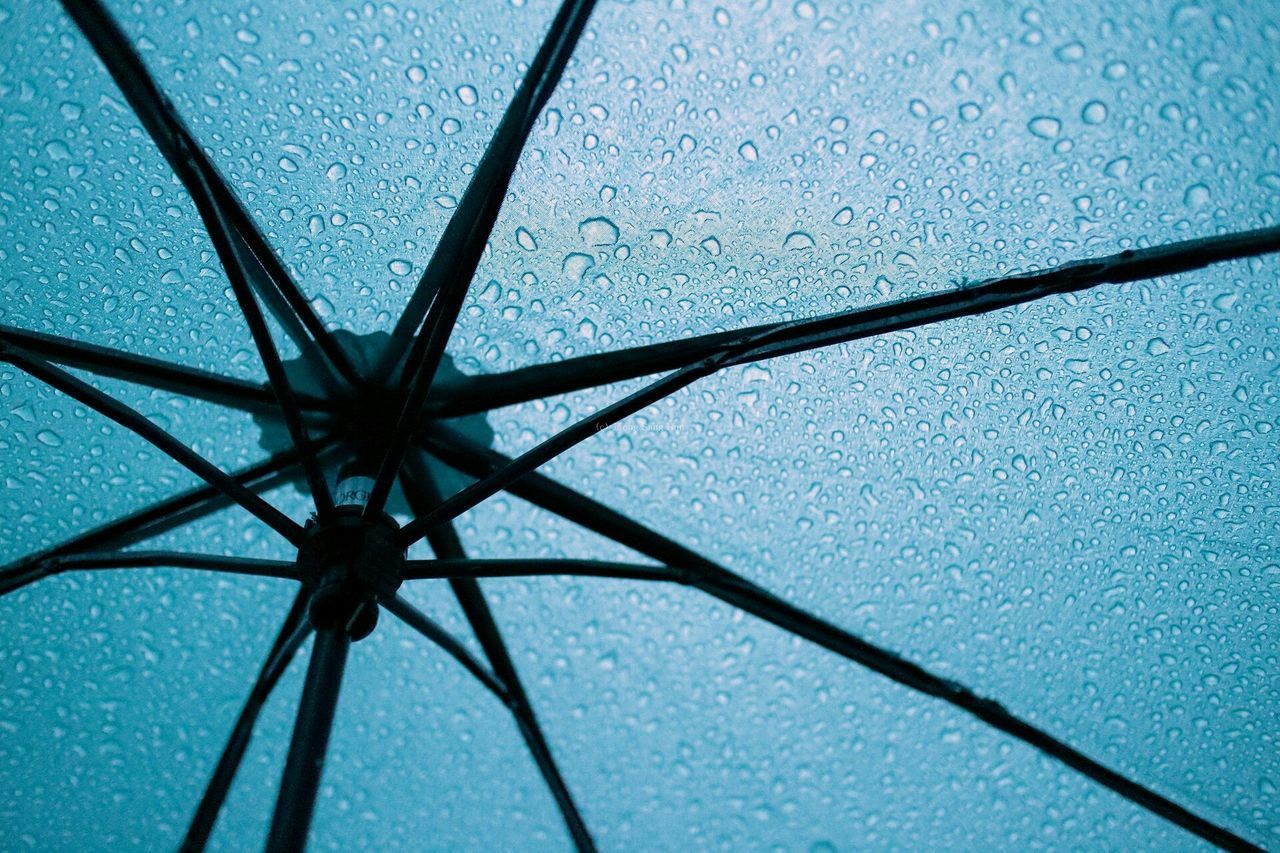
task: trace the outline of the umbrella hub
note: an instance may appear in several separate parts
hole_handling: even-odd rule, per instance
[[[362,516],[363,506],[348,504],[337,508],[323,523],[315,521],[308,524],[305,537],[298,551],[297,564],[304,581],[315,589],[308,610],[310,621],[318,630],[335,629],[344,631],[354,640],[361,640],[371,632],[377,623],[378,603],[394,597],[403,579],[406,557],[405,549],[398,540],[399,525],[387,514],[371,519]]]
[[[336,404],[330,420],[312,425],[312,437],[328,429],[340,451],[329,458],[354,460],[367,469],[376,470],[399,418],[404,395],[398,385],[370,381],[354,389],[338,384],[322,357],[314,353],[305,353],[283,363],[290,385],[296,393],[331,400]],[[358,334],[344,330],[332,332],[333,340],[344,352],[360,374],[371,377],[394,341],[386,332]],[[292,449],[292,440],[282,417],[275,414],[257,413],[253,416],[259,431],[259,445],[265,452],[276,454]],[[485,447],[493,446],[494,432],[483,413],[449,419],[449,429]],[[424,461],[442,493],[452,494],[469,484],[471,480],[425,456]],[[465,377],[446,353],[441,360],[428,396],[428,408],[433,395],[462,381]],[[393,489],[387,504],[388,512],[404,515],[413,514],[398,484]],[[336,463],[325,471],[331,482],[343,480]],[[423,432],[432,430],[434,422],[425,411],[422,416]]]

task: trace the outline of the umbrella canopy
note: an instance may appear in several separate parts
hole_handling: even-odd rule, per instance
[[[0,845],[6,849],[271,848],[549,849],[1240,848],[1280,846],[1277,644],[1280,593],[1277,370],[1280,32],[1266,3],[1024,5],[547,0],[344,4],[68,0],[0,9],[5,169],[0,176],[0,473]]]

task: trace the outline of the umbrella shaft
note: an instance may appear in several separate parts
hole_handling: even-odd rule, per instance
[[[322,774],[323,766],[351,638],[342,630],[328,629],[317,632],[266,847],[272,853],[304,849]]]

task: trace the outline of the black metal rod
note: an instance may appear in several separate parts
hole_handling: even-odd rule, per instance
[[[908,688],[936,697],[1054,758],[1132,802],[1210,842],[1228,849],[1254,850],[1258,848],[1228,830],[1206,820],[1148,788],[1108,768],[1015,715],[996,702],[973,693],[969,688],[935,675],[913,663],[802,610],[707,559],[610,508],[536,473],[523,479],[511,493],[669,566],[669,580],[689,585],[883,675]],[[467,474],[502,464],[493,451],[480,454],[466,448],[456,435],[440,458]],[[625,567],[617,576],[646,579],[650,566]],[[598,564],[593,574],[604,574],[605,564]]]
[[[299,592],[278,633],[237,719],[193,817],[180,849],[184,853],[196,853],[205,849],[218,817],[250,742],[257,718],[283,674],[312,629],[305,616],[310,593],[304,588]]]
[[[676,580],[669,567],[578,559],[469,559],[407,560],[405,579],[502,578],[562,575],[625,578],[644,580]]]
[[[152,567],[180,568],[281,578],[295,580],[299,579],[296,562],[288,561],[166,551],[135,551],[131,552],[96,552],[82,553],[52,560],[52,568],[59,572],[90,570]]]
[[[451,281],[470,281],[495,223],[505,194],[535,120],[558,83],[594,6],[595,0],[567,0],[561,4],[529,69],[507,108],[455,212],[442,235],[424,273],[393,331],[394,344],[377,374],[387,377],[427,316],[442,287]]]
[[[256,414],[275,414],[277,410],[272,390],[267,386],[152,358],[57,336],[0,325],[0,337],[55,363],[91,372],[98,375],[144,385]],[[327,400],[310,395],[298,395],[298,401],[301,408],[318,413],[332,411],[333,405]]]
[[[511,484],[507,489],[510,494],[667,565],[700,566],[718,568],[716,563],[597,501],[540,473],[533,472]],[[458,432],[438,424],[423,439],[424,446],[435,456],[446,464],[471,477],[480,478],[509,465],[511,458],[486,446],[477,443]]]
[[[615,423],[680,390],[698,379],[714,373],[736,351],[728,351],[702,360],[690,366],[674,372],[577,422],[513,459],[507,466],[482,478],[436,506],[425,515],[418,517],[400,531],[400,540],[406,547],[418,541],[436,526],[460,515],[498,492],[509,488],[517,481],[557,456]]]
[[[272,253],[270,262],[264,262],[261,255],[253,250],[250,241],[243,238],[237,229],[235,242],[239,253],[250,256],[253,263],[245,263],[245,270],[254,292],[286,335],[297,347],[303,362],[309,367],[314,367],[310,375],[318,383],[320,397],[333,401],[349,396],[349,389],[356,386],[357,379],[352,379],[347,375],[355,373],[354,366],[335,366],[335,359],[344,359],[338,365],[350,365],[346,353],[318,319],[304,323],[292,305],[297,299],[286,298],[277,282],[282,282],[285,290],[305,302],[304,298],[291,283],[292,279]],[[310,326],[318,325],[325,344],[317,344]],[[268,266],[278,270],[278,277],[268,272]],[[269,246],[261,251],[271,252]],[[306,311],[310,314],[310,306],[308,302]]]
[[[269,379],[294,447],[298,450],[315,505],[321,519],[327,518],[333,511],[333,499],[303,419],[303,414],[248,279],[248,265],[236,250],[232,231],[212,197],[206,176],[200,173],[194,180],[205,190],[192,195],[222,263]]]
[[[14,569],[0,570],[0,595],[8,594],[39,580],[67,572],[124,569],[151,567],[188,569],[289,579],[297,579],[296,564],[292,562],[161,551],[87,553],[64,557],[53,557],[41,563],[20,565]]]
[[[365,511],[366,518],[373,518],[382,512],[419,423],[423,406],[506,194],[512,176],[535,118],[556,86],[592,10],[595,0],[564,0],[528,72],[507,109],[456,210],[438,242],[415,293],[393,332],[393,341],[378,376],[388,376],[410,336],[416,334],[407,354],[401,379],[402,399],[397,420],[378,468]]]
[[[432,415],[453,417],[678,369],[723,352],[764,334],[772,338],[727,363],[725,367],[832,345],[960,317],[972,316],[1017,305],[1052,295],[1081,290],[1107,283],[1122,283],[1195,270],[1217,263],[1280,251],[1280,226],[1180,242],[1080,261],[1041,271],[991,279],[974,285],[800,321],[781,322],[530,366],[492,375],[471,376],[452,385],[431,402]]]
[[[12,364],[135,433],[209,484],[217,488],[295,545],[301,541],[303,530],[298,524],[153,423],[139,413],[63,370],[7,342],[0,341],[0,360]]]
[[[534,761],[553,796],[577,851],[587,853],[596,849],[591,835],[556,762],[498,627],[479,584],[472,578],[453,578],[450,585],[499,681],[505,686],[508,704]],[[423,457],[416,452],[409,457],[407,468],[402,477],[406,495],[415,513],[440,500],[440,494]],[[429,543],[436,555],[450,559],[466,559],[466,553],[453,525],[444,524],[429,532]]]
[[[1262,850],[1226,828],[1210,822],[1151,789],[1107,767],[1068,744],[1009,711],[997,701],[976,694],[966,686],[934,674],[912,662],[798,608],[742,578],[727,571],[692,570],[689,583],[708,594],[876,672],[904,686],[946,702],[1068,766],[1133,803],[1203,839],[1227,850]]]
[[[351,639],[342,629],[317,630],[293,733],[265,849],[271,853],[304,850],[323,772],[324,764]]]
[[[285,270],[252,219],[196,142],[174,107],[163,94],[126,37],[110,14],[98,0],[62,0],[62,5],[90,44],[166,160],[193,197],[198,193],[197,176],[202,176],[213,187],[213,200],[263,268],[274,287],[289,306],[294,316],[280,318],[286,330],[296,328],[295,317],[312,336],[299,336],[296,341],[305,353],[318,346],[333,366],[352,384],[360,380],[346,356],[315,313],[312,307]]]
[[[126,547],[160,535],[186,523],[198,520],[233,504],[219,489],[207,484],[163,500],[73,537],[54,546],[24,557],[0,569],[0,574],[8,574],[21,567],[32,567],[51,558],[110,546]],[[291,480],[298,461],[296,451],[287,450],[230,475],[237,483],[259,494]],[[333,441],[326,437],[325,442]]]
[[[463,644],[401,596],[397,596],[382,605],[408,626],[442,649],[459,663],[485,687],[505,704],[509,704],[510,698],[507,690],[494,674],[472,655]]]
[[[310,363],[330,366],[349,387],[357,387],[364,381],[347,354],[315,311],[314,307],[261,234],[257,230],[251,218],[220,176],[216,168],[202,152],[197,151],[202,174],[214,181],[212,191],[221,211],[231,222],[236,234],[257,263],[261,276],[251,272],[250,280],[281,326],[303,353],[311,355]],[[330,374],[325,372],[320,375],[327,385]]]
[[[576,423],[515,458],[509,466],[478,481],[401,530],[402,542],[411,544],[421,538],[430,527],[461,514],[562,453],[613,424],[721,369],[816,347],[958,317],[979,314],[1051,295],[1081,290],[1105,283],[1118,283],[1195,268],[1224,260],[1280,250],[1280,226],[1226,237],[1205,239],[1147,250],[1130,251],[1100,259],[1067,265],[1050,271],[994,280],[974,287],[897,302],[815,320],[789,322],[744,332],[732,343],[686,365]]]

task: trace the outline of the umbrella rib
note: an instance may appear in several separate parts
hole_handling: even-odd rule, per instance
[[[564,0],[528,72],[509,105],[456,210],[435,249],[416,290],[393,333],[393,341],[377,375],[387,378],[410,336],[416,334],[406,356],[400,384],[402,397],[397,420],[378,468],[364,515],[374,519],[383,509],[409,447],[424,404],[499,212],[533,122],[556,86],[592,10],[595,0]]]
[[[316,630],[289,748],[264,849],[269,853],[295,853],[304,849],[314,813],[352,639],[342,627],[325,627]]]
[[[506,688],[495,675],[472,655],[459,640],[454,637],[401,596],[397,594],[393,599],[383,604],[386,609],[408,626],[439,647],[457,661],[486,688],[505,704],[510,705],[510,697]]]
[[[984,313],[1053,294],[1076,291],[1108,282],[1119,283],[1203,266],[1209,263],[1280,250],[1280,226],[1261,230],[1147,250],[1128,251],[1102,259],[1080,262],[1044,272],[998,279],[971,288],[922,297],[814,320],[790,322],[746,330],[731,342],[687,364],[568,427],[512,460],[509,465],[482,478],[402,529],[402,540],[409,545],[419,539],[434,525],[456,517],[562,453],[613,424],[724,368],[811,348],[917,326],[923,323]],[[1186,247],[1196,245],[1194,253]]]
[[[564,561],[567,565],[558,570],[546,560],[530,560],[528,575],[568,574],[668,581],[687,585],[753,615],[797,637],[808,640],[844,658],[880,674],[905,687],[943,701],[1051,757],[1146,810],[1223,849],[1261,850],[1242,837],[1201,817],[1151,789],[1111,769],[1012,712],[996,701],[974,693],[969,687],[937,675],[903,657],[813,615],[726,569],[667,567],[664,579],[649,566],[591,561]],[[586,572],[575,571],[573,566],[586,563]]]
[[[1235,850],[1262,850],[1238,835],[1202,817],[1136,781],[1113,770],[1012,712],[997,701],[977,694],[963,684],[938,676],[909,660],[811,614],[743,578],[723,569],[716,571],[695,568],[688,571],[685,583],[790,633],[882,675],[907,688],[941,700],[1058,761],[1140,807],[1221,848]]]
[[[258,715],[312,628],[305,616],[310,593],[305,587],[298,592],[236,721],[190,824],[180,850],[184,853],[197,853],[204,850],[249,744]]]
[[[709,568],[718,566],[691,550],[543,474],[534,472],[510,484],[507,490],[510,494],[665,564],[672,565],[702,565]],[[457,431],[439,424],[423,440],[424,447],[434,456],[451,467],[471,477],[480,478],[511,463],[510,457],[474,441]]]
[[[387,357],[399,360],[398,352],[407,346],[427,316],[442,286],[459,278],[470,280],[495,222],[504,196],[534,122],[559,81],[594,5],[596,0],[566,0],[560,7],[528,71],[507,108],[454,214],[450,220],[425,271],[393,331],[394,346]],[[395,365],[383,363],[378,374],[386,377]],[[459,252],[466,252],[466,259],[455,257]]]
[[[0,337],[58,364],[88,371],[97,375],[121,380],[175,393],[256,414],[278,412],[272,390],[267,386],[157,359],[52,335],[0,325]],[[298,395],[299,406],[311,412],[328,412],[334,408],[330,401],[311,395]]]
[[[521,480],[511,491],[516,496],[667,565],[667,580],[691,586],[917,691],[938,698],[1054,758],[1123,797],[1210,842],[1229,849],[1259,849],[1239,836],[1198,816],[1161,795],[1112,770],[964,686],[938,676],[901,657],[803,611],[702,556],[610,508],[543,475],[534,474]],[[431,441],[431,452],[450,465],[473,476],[502,464],[502,454],[473,446],[456,435],[443,442]],[[652,566],[628,565],[620,568],[618,577],[660,579]],[[593,561],[592,574],[605,575],[612,564]],[[547,561],[530,561],[533,568]]]
[[[184,568],[300,580],[295,561],[239,557],[160,550],[136,551],[86,552],[52,559],[49,567],[58,572],[86,570],[161,567]]]
[[[734,354],[749,344],[744,344],[738,348],[708,357],[690,366],[677,370],[584,418],[513,459],[505,466],[483,477],[412,521],[399,532],[401,542],[407,546],[415,543],[435,527],[454,518],[515,483],[552,459],[615,423],[669,396],[699,379],[715,372]]]
[[[0,569],[0,576],[16,575],[18,569],[28,569],[43,561],[106,546],[124,547],[158,536],[183,524],[200,519],[234,503],[220,490],[210,485],[202,485],[139,510],[78,535],[58,545],[20,559]],[[265,491],[291,478],[289,471],[298,464],[297,451],[288,450],[231,475],[240,484],[257,492]]]
[[[581,853],[593,853],[597,848],[557,764],[479,584],[472,578],[450,579],[450,585],[496,676],[506,689],[506,700],[524,740],[557,805],[576,848]],[[403,478],[406,494],[415,510],[440,500],[439,491],[423,459],[416,454],[410,458],[410,469]],[[452,525],[443,525],[430,532],[429,543],[434,553],[447,559],[466,559],[465,551]]]
[[[24,564],[12,570],[0,571],[0,595],[5,595],[37,581],[66,572],[142,568],[177,568],[290,579],[299,579],[294,562],[163,551],[139,551],[135,552],[92,552],[52,558],[32,564]]]
[[[287,540],[297,546],[304,532],[301,526],[136,411],[54,365],[4,341],[0,341],[0,360],[12,364],[133,432],[212,486],[216,487],[235,502],[282,535]]]
[[[306,351],[318,346],[331,365],[349,382],[356,383],[360,378],[346,356],[315,313],[311,305],[293,281],[239,200],[198,145],[174,107],[164,95],[116,21],[98,0],[62,0],[62,5],[95,52],[168,163],[193,198],[202,191],[201,178],[209,186],[211,203],[217,208],[259,264],[270,282],[292,312],[292,317],[281,316],[281,324],[293,333],[299,347]],[[293,320],[299,321],[312,338],[299,333]]]
[[[447,417],[458,416],[682,368],[726,351],[763,334],[773,335],[766,344],[724,364],[728,367],[898,331],[955,318],[977,315],[1054,295],[1088,289],[1102,284],[1130,282],[1200,269],[1213,264],[1280,251],[1280,227],[1271,227],[1219,236],[1183,241],[1074,262],[1041,271],[995,278],[966,287],[798,321],[780,322],[529,366],[502,373],[466,377],[432,401],[432,414]]]
[[[194,179],[206,191],[193,194],[212,241],[221,260],[268,376],[294,446],[299,452],[312,497],[321,518],[327,518],[333,510],[333,499],[326,480],[319,466],[314,448],[303,420],[303,413],[247,277],[246,269],[235,249],[230,229],[217,205],[213,204],[209,186],[203,174],[197,174]]]
[[[427,579],[484,578],[501,578],[555,575],[588,576],[644,580],[677,580],[668,567],[592,560],[566,559],[464,559],[409,560],[406,564],[405,580]]]

